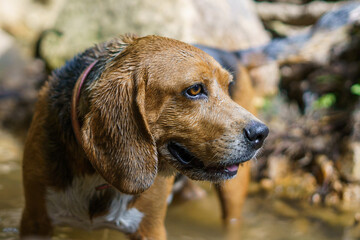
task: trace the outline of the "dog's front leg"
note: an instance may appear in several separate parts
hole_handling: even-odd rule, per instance
[[[244,166],[240,167],[239,168],[237,176],[233,179],[226,181],[221,184],[216,184],[217,193],[218,193],[221,204],[223,221],[224,221],[225,227],[229,228],[238,227],[241,225],[241,218],[243,205],[245,201],[247,193],[249,183],[250,179],[250,163],[245,163]]]
[[[130,239],[135,240],[167,240],[165,226],[164,224],[166,213],[168,203],[167,202],[169,195],[171,191],[174,179],[173,177],[167,177],[157,176],[154,183],[148,190],[141,194],[131,207],[135,208],[144,214],[141,222],[136,232],[130,235]]]
[[[44,187],[40,184],[30,180],[24,183],[26,203],[22,216],[20,230],[20,235],[21,239],[50,239],[53,231],[53,228],[50,220],[47,214],[45,202],[45,192]]]

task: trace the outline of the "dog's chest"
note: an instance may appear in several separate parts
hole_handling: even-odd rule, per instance
[[[135,208],[128,208],[129,202],[134,198],[130,195],[124,194],[114,190],[110,198],[105,196],[103,190],[96,190],[96,187],[106,182],[98,175],[91,175],[93,176],[75,177],[72,183],[65,191],[56,191],[52,189],[47,189],[47,193],[46,197],[47,203],[47,211],[54,225],[66,225],[88,229],[88,230],[105,227],[108,228],[114,228],[127,233],[132,233],[136,231],[141,221],[144,214]],[[103,208],[106,206],[104,213],[95,215],[91,217],[91,203],[93,199],[101,201],[102,197],[107,198],[105,203],[97,204]]]

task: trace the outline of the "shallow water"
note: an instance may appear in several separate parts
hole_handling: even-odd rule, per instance
[[[354,212],[332,208],[328,208],[312,206],[303,201],[292,201],[277,199],[267,195],[258,193],[249,195],[244,208],[244,217],[242,229],[236,230],[240,236],[235,239],[268,240],[286,240],[290,239],[299,240],[345,240],[360,239],[359,226],[353,226]],[[166,222],[166,226],[169,239],[189,240],[193,239],[202,240],[216,240],[225,239],[226,235],[222,229],[219,205],[216,197],[209,184],[203,183],[208,192],[208,196],[203,199],[169,207]],[[0,239],[18,239],[18,225],[24,200],[22,195],[21,172],[21,156],[22,146],[20,142],[13,139],[10,135],[0,132]],[[113,230],[101,230],[88,232],[68,227],[56,228],[54,239],[100,240],[127,239],[120,233]]]

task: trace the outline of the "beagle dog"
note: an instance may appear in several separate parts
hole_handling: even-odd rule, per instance
[[[199,49],[179,41],[158,36],[136,37],[128,36],[109,41],[89,49],[73,58],[62,68],[55,70],[40,92],[33,119],[25,145],[23,164],[23,180],[26,202],[21,221],[20,234],[22,238],[41,237],[50,237],[55,225],[68,225],[88,229],[107,227],[117,229],[128,235],[130,239],[167,239],[164,224],[168,197],[171,190],[175,173],[179,172],[194,180],[204,180],[218,183],[235,177],[240,164],[254,157],[268,134],[268,128],[250,113],[232,100],[227,92],[232,80],[232,76],[211,57]]]

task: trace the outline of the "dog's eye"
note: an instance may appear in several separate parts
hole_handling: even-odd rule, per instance
[[[186,89],[184,94],[185,94],[186,97],[194,99],[194,98],[198,98],[202,96],[206,96],[206,94],[203,86],[201,85],[203,84],[197,84],[193,85],[187,89]]]
[[[195,96],[199,94],[200,92],[201,94],[202,89],[201,85],[197,84],[193,86],[187,90],[187,93],[192,96]]]

